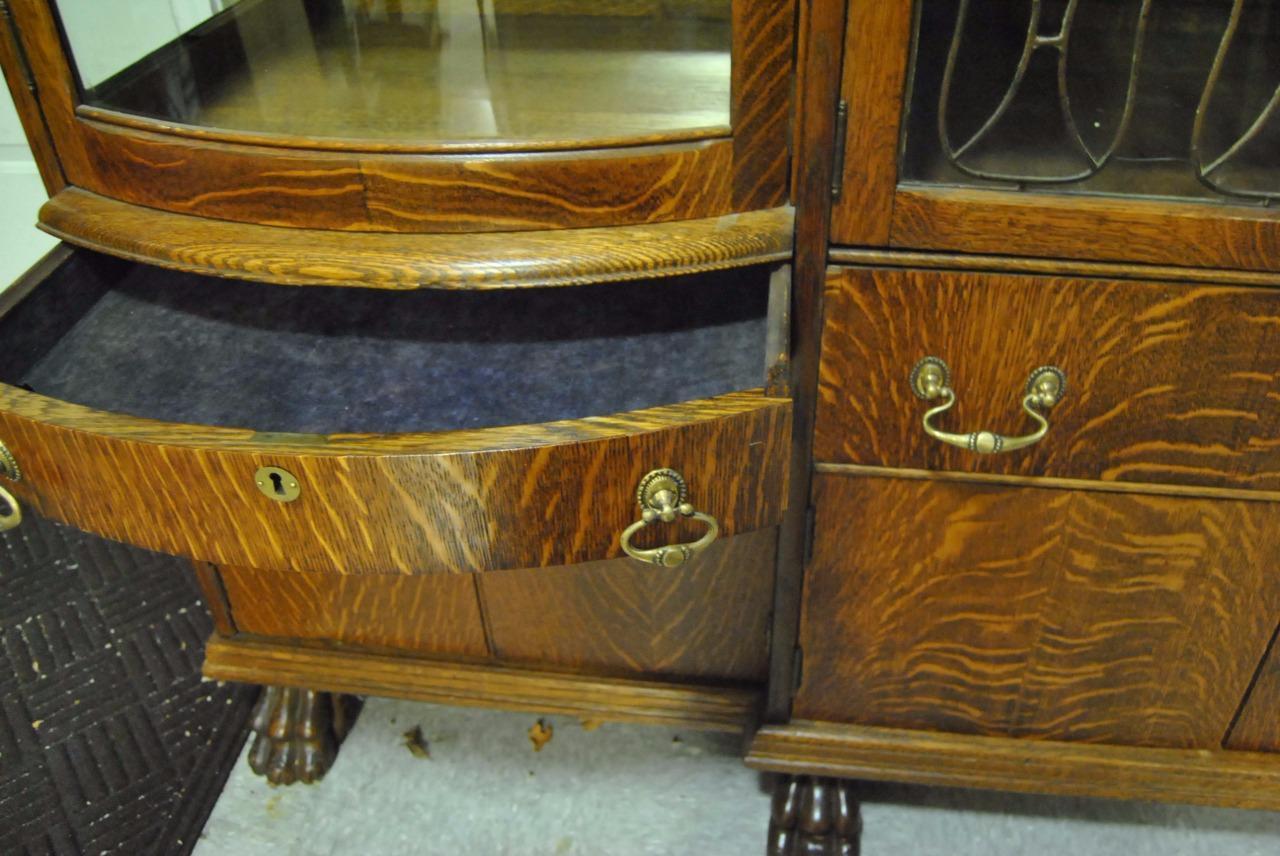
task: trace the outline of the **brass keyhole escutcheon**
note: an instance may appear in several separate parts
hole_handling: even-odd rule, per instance
[[[299,481],[293,474],[281,468],[267,466],[259,469],[255,474],[255,483],[260,492],[269,499],[277,502],[286,503],[295,501],[301,495],[301,486]]]

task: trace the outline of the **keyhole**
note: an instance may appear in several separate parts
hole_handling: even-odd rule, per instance
[[[255,482],[258,489],[263,495],[275,502],[287,503],[295,501],[299,496],[301,492],[299,481],[296,477],[287,471],[276,467],[262,467],[255,474]]]

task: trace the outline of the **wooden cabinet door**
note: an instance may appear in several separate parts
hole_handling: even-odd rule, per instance
[[[1280,579],[1274,574],[1274,557],[1280,549],[1280,507],[1272,503],[950,483],[943,481],[819,474],[815,483],[816,533],[813,559],[808,569],[802,629],[803,677],[794,705],[795,718],[964,733],[1153,746],[1220,748],[1272,637],[1280,612]]]

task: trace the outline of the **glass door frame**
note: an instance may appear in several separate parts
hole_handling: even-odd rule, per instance
[[[833,200],[831,238],[835,245],[1122,262],[1263,271],[1280,270],[1280,209],[1232,203],[923,185],[899,180],[900,136],[909,85],[908,75],[914,32],[915,2],[885,3],[875,0],[849,0],[841,91],[848,112],[839,194]]]
[[[178,125],[79,104],[79,85],[60,32],[51,0],[9,0],[10,22],[66,183],[113,199],[170,212],[263,225],[376,232],[494,232],[627,225],[712,217],[785,205],[788,197],[788,144],[791,122],[796,0],[731,0],[732,60],[730,127],[609,141],[565,140],[541,145],[512,141],[402,145],[350,140],[278,138]]]

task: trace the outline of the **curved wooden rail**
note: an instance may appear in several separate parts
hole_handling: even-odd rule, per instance
[[[187,272],[287,285],[357,286],[390,289],[486,289],[577,285],[688,274],[790,259],[792,249],[793,209],[781,208],[704,219],[631,226],[460,235],[351,232],[252,225],[165,212],[117,201],[73,187],[56,194],[39,212],[40,228],[67,242],[120,257]]]

